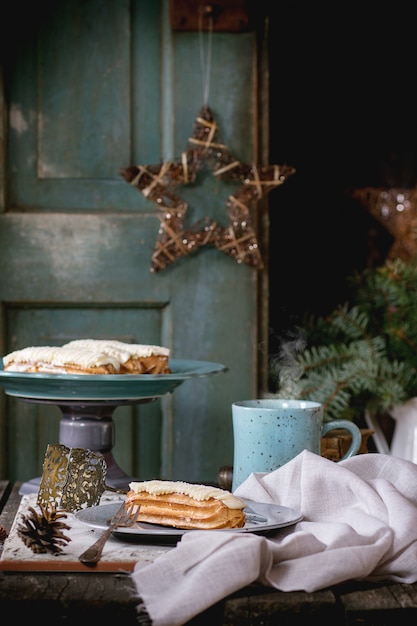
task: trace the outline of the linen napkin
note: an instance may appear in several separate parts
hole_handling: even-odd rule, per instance
[[[148,616],[153,626],[179,626],[228,595],[255,581],[283,591],[302,590],[312,592],[349,580],[390,581],[412,583],[417,581],[417,464],[388,455],[373,453],[358,455],[337,463],[310,452],[305,450],[287,464],[269,474],[251,474],[234,493],[243,499],[286,506],[301,512],[304,518],[294,525],[280,529],[271,537],[228,531],[192,531],[185,534],[173,550],[156,558],[152,564],[137,562],[131,576],[143,603],[137,607],[139,615]]]

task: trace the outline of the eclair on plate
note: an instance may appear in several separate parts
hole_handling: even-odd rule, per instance
[[[178,481],[152,480],[140,482],[131,482],[126,497],[125,505],[128,510],[134,504],[132,515],[136,512],[137,506],[140,506],[137,522],[145,522],[182,529],[216,529],[241,528],[245,525],[246,517],[244,512],[245,502],[228,491],[215,487]]]

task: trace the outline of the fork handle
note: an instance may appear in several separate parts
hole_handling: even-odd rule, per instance
[[[106,542],[110,536],[116,525],[110,525],[100,536],[94,544],[93,544],[85,551],[79,556],[79,560],[83,563],[88,565],[97,563],[100,559]]]

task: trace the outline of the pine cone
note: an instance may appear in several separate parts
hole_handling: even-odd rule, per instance
[[[55,509],[52,505],[43,506],[39,505],[41,513],[36,512],[32,507],[29,507],[30,515],[23,520],[23,524],[17,528],[18,534],[27,547],[31,548],[36,554],[51,552],[54,554],[58,554],[62,552],[62,547],[72,539],[61,532],[65,529],[70,530],[69,526],[59,520],[67,517],[66,513]]]

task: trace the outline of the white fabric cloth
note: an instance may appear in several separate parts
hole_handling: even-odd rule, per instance
[[[293,508],[302,513],[304,519],[294,525],[280,529],[271,537],[229,532],[193,531],[185,534],[173,550],[159,557],[151,564],[137,562],[131,575],[154,626],[180,626],[202,611],[228,595],[253,582],[257,581],[283,591],[303,590],[311,592],[349,580],[390,581],[408,583],[417,582],[417,465],[412,462],[377,453],[358,455],[337,463],[305,450],[284,466],[268,474],[252,474],[234,493],[239,496],[256,502],[271,503]]]

